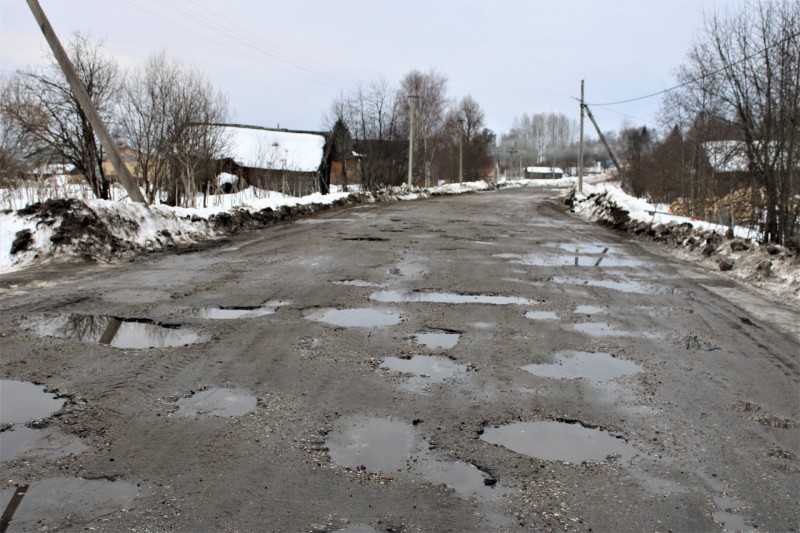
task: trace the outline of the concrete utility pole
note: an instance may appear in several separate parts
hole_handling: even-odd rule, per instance
[[[410,107],[410,121],[409,144],[409,152],[408,175],[408,186],[412,188],[413,170],[413,161],[414,139],[415,102],[417,95],[408,95]]]
[[[578,192],[582,193],[584,166],[584,79],[581,83],[580,112],[580,133],[578,167]]]
[[[108,154],[112,165],[132,201],[147,204],[133,177],[124,163],[116,145],[111,137],[92,103],[88,93],[75,72],[67,55],[39,4],[37,0],[27,0],[28,5],[35,19],[48,43],[72,90],[75,97],[93,129],[98,136],[103,147]]]

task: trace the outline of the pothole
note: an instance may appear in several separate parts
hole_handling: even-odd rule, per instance
[[[350,286],[361,287],[380,287],[381,284],[364,280],[358,279],[348,279],[344,280],[334,281],[332,283],[336,285]]]
[[[598,306],[588,305],[577,305],[574,309],[574,314],[580,314],[589,315],[600,314],[605,312],[604,308]]]
[[[0,461],[9,461],[17,459],[48,461],[82,453],[89,447],[83,443],[79,437],[61,432],[56,428],[50,427],[43,429],[34,429],[24,426],[16,426],[0,433]]]
[[[23,424],[38,419],[48,417],[62,408],[66,402],[66,398],[59,398],[53,394],[46,392],[45,387],[28,382],[12,380],[0,380],[0,424]]]
[[[447,350],[456,346],[460,338],[460,333],[449,333],[432,332],[428,333],[419,333],[414,336],[416,343],[424,346],[430,349],[443,349]]]
[[[512,489],[503,485],[483,471],[471,464],[458,461],[451,462],[432,460],[426,460],[415,463],[412,468],[412,472],[417,474],[434,484],[444,484],[456,491],[461,497],[472,498],[478,498],[488,500],[500,498],[504,495],[510,493]]]
[[[354,416],[340,419],[336,423],[334,429],[328,435],[326,444],[332,461],[342,466],[356,470],[374,473],[389,473],[405,471],[411,454],[420,452],[423,448],[423,442],[415,436],[411,424],[380,418],[372,418],[364,416]]]
[[[669,288],[640,282],[635,280],[623,279],[619,280],[605,279],[600,280],[592,279],[585,279],[570,277],[554,277],[551,281],[552,284],[559,285],[584,285],[605,288],[625,293],[658,294],[667,294],[673,291]]]
[[[415,291],[411,292],[393,291],[379,291],[371,294],[370,299],[382,302],[396,303],[419,302],[431,303],[464,304],[503,305],[534,305],[538,303],[534,300],[519,297],[473,294],[465,294],[438,292],[433,292]]]
[[[525,316],[530,319],[535,320],[557,320],[559,317],[557,313],[550,311],[528,311]]]
[[[609,381],[621,377],[638,373],[642,370],[641,366],[631,361],[617,358],[608,353],[602,352],[594,352],[568,351],[557,353],[555,362],[550,364],[534,364],[521,367],[525,370],[536,376],[559,379],[577,379],[581,378],[596,382]]]
[[[103,344],[118,348],[139,349],[183,346],[206,341],[204,337],[194,330],[174,325],[160,324],[148,319],[133,319],[96,315],[68,314],[51,316],[43,315],[28,318],[22,325],[23,329],[28,329],[39,335],[66,339],[77,342]]]
[[[333,462],[356,471],[374,474],[388,474],[392,478],[399,474],[411,473],[435,484],[445,484],[463,497],[490,500],[501,497],[512,490],[472,464],[459,461],[442,461],[431,458],[426,440],[416,436],[412,425],[387,419],[356,415],[337,420],[332,431],[328,434],[325,446]]]
[[[409,358],[387,357],[381,362],[380,367],[391,371],[414,375],[403,383],[402,387],[408,390],[417,392],[434,383],[439,383],[468,371],[466,365],[455,362],[445,357],[419,355],[415,355]]]
[[[70,525],[81,524],[87,525],[98,519],[119,511],[126,511],[138,494],[138,488],[133,484],[119,481],[93,480],[78,478],[50,478],[32,484],[26,489],[21,487],[2,490],[3,502],[11,501],[16,492],[19,503],[8,524],[9,531],[59,530]]]
[[[577,463],[589,460],[600,461],[623,459],[627,460],[635,455],[635,450],[621,439],[613,436],[602,430],[586,427],[578,423],[571,423],[548,421],[538,421],[536,422],[520,422],[485,429],[480,438],[486,442],[503,446],[514,452],[543,460],[562,461]]]
[[[657,332],[647,331],[635,332],[620,330],[607,323],[599,322],[582,322],[584,323],[570,324],[567,326],[569,329],[595,337],[629,337],[633,336],[654,339],[658,339],[664,336]]]
[[[208,388],[197,392],[186,398],[182,398],[177,401],[178,409],[177,414],[183,416],[209,416],[230,417],[243,415],[255,410],[257,405],[257,398],[245,389]]]
[[[355,308],[353,309],[325,309],[314,311],[305,315],[305,319],[329,324],[340,327],[362,327],[367,328],[397,325],[401,320],[401,315],[395,312],[385,311],[369,308]]]
[[[207,307],[190,310],[190,315],[197,318],[217,320],[255,318],[274,314],[280,306],[286,305],[290,302],[278,301],[270,301],[260,306],[233,306]]]

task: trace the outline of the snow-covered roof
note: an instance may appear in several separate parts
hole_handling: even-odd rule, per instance
[[[703,148],[707,155],[710,164],[715,172],[743,172],[748,170],[748,160],[745,151],[744,143],[740,141],[711,141],[703,143]]]
[[[229,135],[229,146],[228,155],[238,164],[246,167],[279,170],[283,169],[302,172],[314,172],[319,169],[323,158],[325,139],[324,135],[308,133],[301,133],[229,126],[224,126],[225,135]]]
[[[544,174],[559,173],[563,174],[563,170],[558,167],[546,167],[534,166],[526,167],[526,172],[531,173],[540,173]]]

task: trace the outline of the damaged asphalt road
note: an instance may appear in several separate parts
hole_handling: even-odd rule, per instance
[[[0,433],[0,524],[9,530],[356,531],[788,531],[800,528],[800,429],[798,338],[747,309],[771,304],[723,278],[660,254],[656,247],[575,218],[550,198],[557,193],[519,189],[337,210],[220,241],[185,253],[154,253],[117,266],[64,266],[0,276],[2,425]],[[719,295],[736,291],[736,305]]]

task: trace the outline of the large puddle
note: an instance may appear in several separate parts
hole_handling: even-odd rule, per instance
[[[364,470],[374,473],[387,473],[405,471],[411,455],[422,452],[424,446],[423,441],[415,437],[412,426],[406,423],[379,418],[372,418],[361,416],[355,416],[338,420],[333,430],[328,434],[327,445],[331,459],[338,464],[356,470]]]
[[[445,484],[464,497],[477,497],[483,499],[494,499],[512,491],[473,465],[459,461],[440,461],[431,457],[425,440],[416,436],[412,425],[387,419],[362,416],[340,418],[328,436],[326,443],[332,462],[355,470],[393,475],[410,472],[436,484]]]
[[[23,425],[28,422],[49,417],[62,408],[66,400],[45,391],[45,387],[26,382],[11,380],[0,380],[0,425],[12,425],[4,431],[0,431],[0,461],[8,461],[22,458],[28,460],[52,460],[83,452],[88,448],[78,437],[64,433],[54,427],[39,429],[30,428]]]
[[[598,429],[589,428],[577,423],[572,424],[568,423],[547,421],[521,422],[486,429],[480,438],[489,443],[503,446],[517,453],[544,460],[563,461],[578,463],[588,460],[599,461],[616,458],[627,460],[635,455],[635,450],[623,440]]]
[[[528,311],[525,316],[530,319],[535,320],[557,320],[559,317],[557,313],[550,311]]]
[[[82,453],[89,449],[79,437],[61,432],[56,428],[50,427],[43,429],[34,429],[24,426],[15,426],[10,429],[0,432],[0,461],[8,461],[18,459],[41,461],[53,460]]]
[[[190,397],[178,399],[178,415],[185,416],[211,416],[230,417],[243,415],[255,410],[257,405],[257,398],[245,389],[210,388],[195,393]]]
[[[504,305],[534,305],[538,303],[537,301],[519,297],[470,294],[464,294],[437,292],[428,292],[416,291],[412,292],[390,291],[379,291],[372,294],[370,298],[376,301],[394,303],[419,302],[434,303],[465,304]]]
[[[565,327],[595,337],[641,337],[653,339],[661,338],[663,335],[657,332],[649,331],[644,331],[636,332],[620,330],[607,323],[601,322],[583,322],[585,323],[570,324]]]
[[[498,257],[508,259],[517,264],[542,267],[577,266],[584,267],[639,267],[644,266],[648,263],[636,259],[605,254],[601,254],[602,250],[596,255],[588,255],[581,253],[577,253],[573,255],[557,254],[499,254]]]
[[[128,508],[139,493],[136,485],[119,481],[93,480],[78,478],[50,478],[31,484],[26,493],[23,488],[15,489],[3,489],[0,501],[4,510],[17,492],[21,499],[8,525],[8,531],[28,531],[73,529],[78,524],[82,528],[92,529],[91,522]]]
[[[32,383],[13,380],[0,380],[0,424],[23,424],[41,418],[48,417],[55,412],[61,409],[65,403],[67,399],[57,397],[51,393],[47,393],[44,386],[36,385]]]
[[[431,384],[438,383],[465,373],[467,369],[466,365],[457,363],[445,357],[415,355],[409,358],[387,357],[381,363],[380,368],[396,372],[414,375],[403,383],[402,388],[416,392],[421,391]]]
[[[526,371],[541,377],[560,379],[577,379],[581,378],[596,382],[609,381],[621,377],[637,373],[642,370],[641,366],[631,361],[615,358],[611,354],[602,352],[575,352],[569,351],[556,354],[556,361],[551,364],[534,364],[522,367]]]
[[[460,333],[435,333],[419,333],[414,336],[416,343],[431,349],[442,349],[447,350],[456,346],[460,338]]]
[[[426,460],[420,462],[416,462],[412,468],[412,472],[435,484],[444,484],[453,489],[460,495],[467,498],[496,499],[513,491],[509,488],[497,483],[497,481],[475,466],[471,464],[458,461],[451,462],[432,460]]]
[[[183,346],[205,341],[205,338],[193,330],[172,325],[161,324],[145,319],[129,319],[107,316],[70,314],[52,316],[42,315],[30,318],[23,323],[23,328],[34,331],[37,335],[56,337],[80,342],[104,344],[118,348],[139,349]]]
[[[385,311],[369,308],[355,308],[353,309],[325,309],[314,311],[305,315],[305,319],[329,324],[340,327],[361,327],[368,328],[397,325],[401,320],[401,315],[395,312]]]
[[[569,277],[555,277],[548,283],[555,285],[584,285],[605,288],[625,293],[654,294],[666,294],[672,291],[666,287],[645,283],[625,278],[616,280],[612,279],[604,279],[600,280]]]
[[[226,307],[222,306],[218,307],[209,307],[194,309],[190,311],[190,315],[197,318],[217,320],[257,318],[274,314],[280,306],[286,305],[290,302],[276,301],[270,301],[258,307],[234,306]]]

